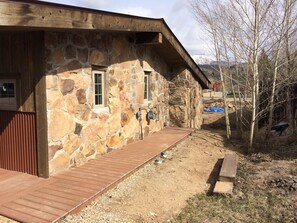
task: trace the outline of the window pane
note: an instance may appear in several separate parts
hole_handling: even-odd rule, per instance
[[[97,84],[102,83],[102,79],[101,74],[95,74],[95,83]]]
[[[103,80],[104,78],[102,73],[95,73],[94,76],[94,91],[95,105],[103,105],[103,100],[104,102],[103,95],[103,90],[104,92]]]
[[[98,105],[99,103],[99,96],[97,95],[95,95],[95,104]]]
[[[102,94],[102,85],[98,85],[98,92],[99,90],[98,94]]]
[[[14,83],[2,83],[4,84],[0,84],[0,97],[3,98],[15,97],[15,87]]]
[[[95,94],[96,96],[99,92],[98,91],[98,87],[99,86],[95,85]]]
[[[0,95],[1,99],[3,97],[5,97],[6,93],[4,86],[1,84],[0,87]]]
[[[102,101],[102,95],[100,95],[98,96],[99,100],[99,104],[103,104]]]
[[[12,83],[7,83],[7,89],[8,97],[14,97],[14,84]]]

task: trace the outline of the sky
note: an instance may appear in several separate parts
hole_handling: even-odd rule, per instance
[[[77,6],[121,13],[154,18],[164,18],[166,22],[179,40],[191,55],[202,55],[211,56],[211,52],[207,38],[203,33],[203,28],[196,22],[189,5],[188,0],[42,0],[44,1]]]

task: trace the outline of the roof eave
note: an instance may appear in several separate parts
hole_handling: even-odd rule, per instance
[[[198,80],[202,88],[210,88],[210,82],[206,76],[201,70],[188,53],[168,26],[164,19],[155,19],[109,12],[72,6],[63,5],[52,3],[28,0],[22,1],[13,0],[9,1],[0,0],[0,29],[40,29],[44,30],[51,29],[89,30],[99,31],[120,32],[160,32],[169,42],[185,63],[189,70],[193,72]]]

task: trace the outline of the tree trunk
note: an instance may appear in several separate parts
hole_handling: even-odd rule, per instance
[[[289,81],[292,74],[293,76],[292,69],[293,65],[291,55],[291,40],[290,33],[292,21],[291,22],[292,10],[293,4],[297,1],[287,0],[286,1],[286,12],[287,14],[285,23],[286,25],[285,39],[286,51],[287,66],[286,73],[287,71],[287,76],[289,79]],[[292,126],[293,124],[293,112],[294,112],[292,108],[292,99],[291,94],[292,88],[289,86],[286,90],[287,101],[286,102],[286,119]]]
[[[276,89],[276,79],[278,71],[278,63],[276,60],[274,67],[273,81],[272,86],[270,98],[269,103],[269,114],[267,130],[266,134],[266,138],[269,138],[270,131],[272,127],[274,112],[274,101]],[[278,57],[277,55],[277,59],[278,61]]]
[[[230,121],[229,117],[228,106],[226,102],[226,94],[225,79],[221,63],[221,53],[218,45],[218,41],[216,33],[214,35],[215,49],[217,58],[217,62],[219,69],[220,77],[222,84],[222,90],[224,106],[225,117],[226,129],[226,135],[228,141],[231,137],[231,132]]]
[[[248,153],[252,153],[254,152],[254,148],[253,146],[254,142],[254,138],[256,123],[258,119],[257,118],[258,101],[259,93],[259,82],[258,65],[258,61],[259,41],[259,31],[260,27],[259,20],[260,20],[259,15],[259,0],[255,0],[254,3],[254,16],[255,16],[254,20],[253,35],[254,35],[253,42],[253,57],[252,61],[253,65],[253,77],[252,98],[252,113],[250,129],[249,144]]]

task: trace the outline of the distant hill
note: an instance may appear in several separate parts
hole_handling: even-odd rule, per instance
[[[192,57],[197,64],[200,65],[211,64],[215,64],[216,62],[215,58],[211,57],[212,56],[200,55],[192,55]]]
[[[214,84],[220,83],[220,78],[219,69],[217,64],[203,64],[198,66],[200,67],[200,68],[205,74],[212,83],[214,87],[216,85]],[[243,86],[247,83],[245,83],[248,67],[249,66],[245,63],[241,63],[243,64],[238,64],[237,68],[239,73],[237,73],[235,65],[231,65],[229,68],[229,70],[235,78],[237,74],[240,76],[236,79],[241,82],[241,86]],[[225,82],[226,91],[229,92],[231,91],[231,85],[229,81],[228,80],[226,84]],[[227,64],[222,64],[222,68],[224,69],[228,67]],[[233,85],[238,85],[238,82],[234,82]],[[243,89],[242,92],[244,91]]]
[[[204,65],[199,65],[199,66],[201,69],[206,75],[210,80],[211,81],[215,81],[220,80],[220,75],[218,69],[218,65],[214,64],[202,64]]]
[[[207,76],[210,80],[211,81],[219,81],[220,79],[217,62],[215,58],[210,56],[202,55],[192,55],[192,57],[197,64]],[[228,65],[227,62],[223,61],[220,63],[222,66],[226,66]]]

